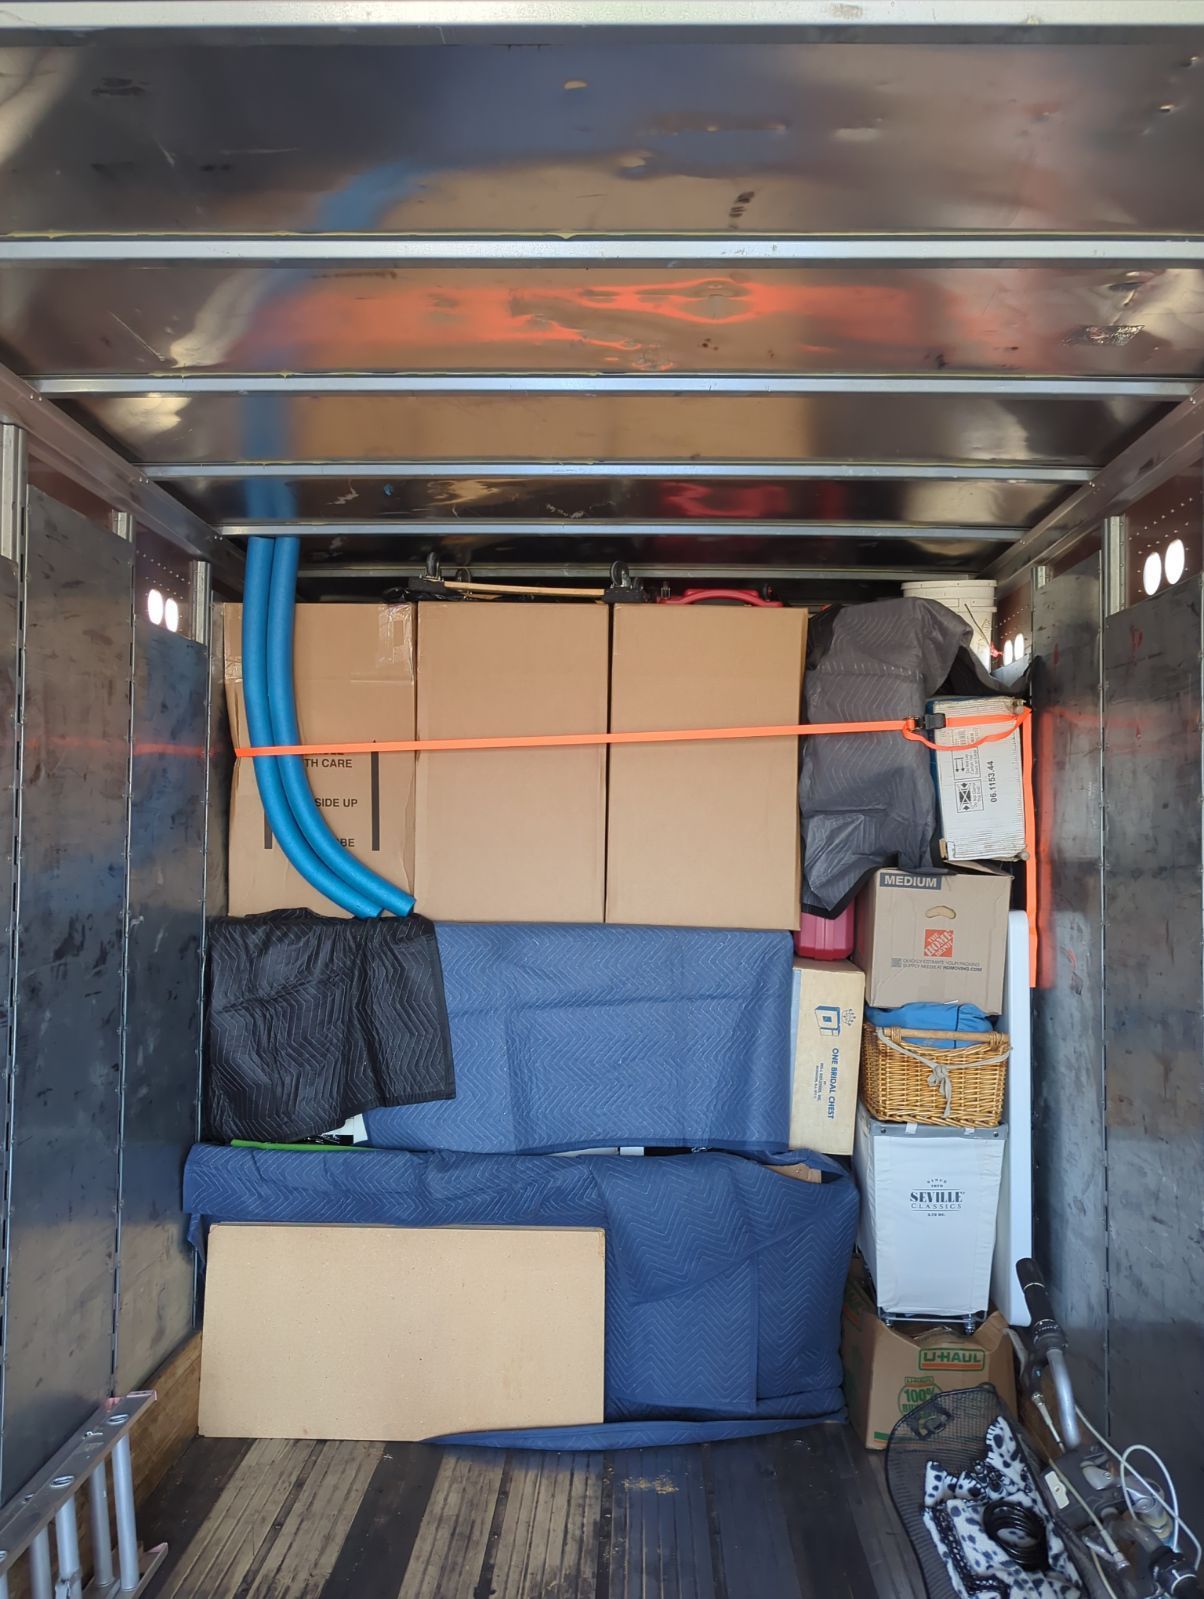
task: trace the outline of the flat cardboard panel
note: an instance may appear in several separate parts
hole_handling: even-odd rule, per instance
[[[418,761],[416,894],[420,911],[434,919],[492,922],[601,922],[604,904],[606,756],[604,747],[423,753]],[[577,604],[453,603],[424,605],[420,619],[418,725],[421,739],[604,732],[607,724],[608,611],[604,606]]]
[[[798,739],[782,738],[615,747],[611,749],[606,917],[609,922],[793,930],[799,926]],[[799,722],[807,616],[803,610],[730,607],[619,606],[614,617],[611,726],[615,732],[793,724]]]
[[[995,1312],[970,1337],[941,1326],[887,1327],[878,1317],[862,1269],[856,1265],[847,1286],[842,1321],[842,1358],[850,1424],[867,1449],[885,1449],[892,1428],[900,1417],[940,1392],[951,1392],[992,1382],[1005,1405],[1015,1413],[1014,1362],[1005,1319]]]
[[[1001,1013],[1011,877],[995,873],[954,873],[882,869],[871,877],[859,899],[856,926],[856,958],[866,975],[866,1003],[877,1008],[892,1008],[915,1002],[974,1004],[992,1017]]]
[[[865,975],[850,962],[795,959],[792,994],[792,1088],[789,1141],[791,1149],[807,1149],[834,1155],[849,1155],[853,1151],[864,1002]]]
[[[459,1431],[598,1423],[603,1419],[604,1233],[596,1229],[480,1228],[410,1229],[372,1226],[218,1225],[209,1236],[199,1428],[202,1436],[415,1440]]]
[[[415,735],[415,691],[414,606],[298,605],[296,615],[295,682],[302,742],[412,739]],[[414,877],[415,756],[406,754],[307,757],[307,772],[317,804],[343,846],[390,881],[411,889]],[[266,827],[252,761],[236,762],[231,799],[229,866],[229,910],[235,916],[299,905],[328,915],[342,912],[294,871]],[[242,690],[241,606],[229,605],[225,617],[227,702],[235,748],[249,744]]]

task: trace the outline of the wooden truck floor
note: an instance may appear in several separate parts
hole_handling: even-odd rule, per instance
[[[195,1439],[169,1472],[141,1517],[144,1539],[172,1546],[149,1599],[575,1599],[914,1599],[924,1599],[914,1559],[886,1492],[882,1456],[868,1454],[844,1425],[821,1425],[790,1434],[720,1444],[595,1454],[563,1454],[443,1449],[425,1445]]]

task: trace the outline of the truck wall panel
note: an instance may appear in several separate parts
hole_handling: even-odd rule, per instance
[[[4,1337],[4,1425],[1,1495],[8,1498],[86,1416],[109,1387],[112,1370],[120,1119],[130,731],[132,550],[106,529],[30,491],[25,599],[25,702],[14,1074],[10,1139],[11,1185]]]
[[[1152,1441],[1175,1474],[1185,1515],[1198,1525],[1204,1510],[1204,1457],[1200,1449],[1200,1418],[1204,1411],[1204,1211],[1204,1020],[1201,1008],[1204,912],[1201,761],[1201,580],[1197,576],[1108,619],[1104,629],[1105,959],[1104,1006],[1107,1098],[1108,1274],[1111,1314],[1110,1355],[1111,1423],[1117,1439]]]
[[[1100,562],[1097,555],[1038,589],[1034,597],[1034,687],[1041,924],[1041,969],[1033,1006],[1035,1250],[1047,1273],[1056,1309],[1071,1335],[1073,1369],[1082,1402],[1099,1416],[1106,1404],[1107,1288],[1102,961],[1102,886],[1100,672]]]
[[[127,1030],[124,1055],[121,1208],[116,1383],[119,1392],[139,1385],[192,1329],[194,1270],[179,1207],[183,1161],[196,1133],[201,1014],[201,973],[205,872],[206,760],[209,666],[205,647],[140,619],[136,623],[129,899]]]

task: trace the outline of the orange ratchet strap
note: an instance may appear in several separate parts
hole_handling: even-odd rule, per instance
[[[1037,875],[1031,710],[1026,707],[1018,714],[945,718],[945,728],[992,726],[997,730],[965,744],[938,745],[927,737],[922,724],[913,719],[846,723],[821,723],[677,730],[530,735],[351,742],[344,741],[237,748],[236,756],[258,758],[496,750],[729,741],[762,738],[894,733],[937,752],[961,753],[1004,740],[1018,729],[1021,733],[1025,835],[1026,906],[1029,925],[1030,987],[1037,986]]]
[[[337,741],[237,748],[234,753],[240,757],[268,757],[406,753],[670,743],[893,732],[936,751],[955,747],[933,744],[913,719],[846,723],[818,723],[675,730],[496,736],[409,740]],[[945,727],[996,726],[1001,729],[969,743],[954,746],[961,752],[1006,739],[1026,722],[1030,714],[1027,708],[1019,714],[965,718],[946,717]]]

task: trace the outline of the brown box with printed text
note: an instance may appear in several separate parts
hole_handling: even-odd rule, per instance
[[[922,869],[913,871],[885,868],[872,874],[858,901],[856,928],[856,961],[866,974],[866,1004],[879,1008],[893,1008],[916,1002],[976,1005],[990,1016],[998,1015],[1002,1008],[1011,877],[997,872],[953,872]]]
[[[415,615],[413,605],[315,604],[297,606],[294,677],[302,743],[404,740],[415,738]],[[412,753],[307,756],[307,776],[320,811],[343,846],[389,881],[410,890],[414,878],[415,760]],[[292,868],[267,826],[251,759],[238,759],[234,771],[229,830],[229,910],[233,916],[296,907],[337,915],[340,911]],[[225,682],[234,748],[250,746],[242,688],[241,605],[225,606]]]
[[[842,1358],[845,1392],[851,1425],[867,1449],[885,1449],[892,1428],[904,1414],[936,1395],[992,1383],[1005,1405],[1014,1413],[1016,1402],[1013,1352],[1006,1320],[994,1311],[971,1336],[945,1326],[897,1324],[889,1328],[877,1315],[870,1285],[861,1262],[857,1259],[847,1284],[842,1317]]]

